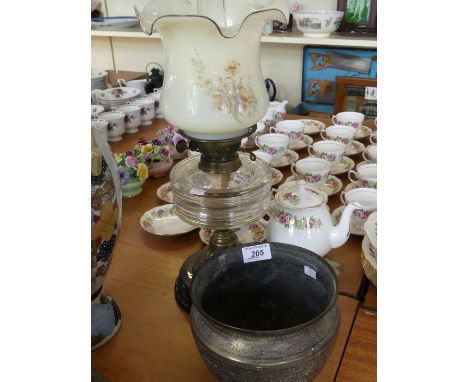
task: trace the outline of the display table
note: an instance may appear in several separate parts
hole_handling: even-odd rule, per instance
[[[377,345],[376,340],[377,316],[376,312],[360,308],[358,312],[344,356],[336,380],[338,382],[373,382],[377,380],[377,368],[376,364],[377,358]]]
[[[377,309],[377,289],[374,285],[370,283],[369,287],[366,294],[365,299],[363,303],[363,308],[376,311]]]
[[[141,229],[139,221],[144,212],[158,205],[167,204],[156,197],[156,188],[169,181],[168,175],[159,179],[150,178],[145,182],[142,193],[132,198],[123,200],[122,223],[111,266],[104,282],[104,291],[109,292],[119,305],[122,315],[122,328],[109,343],[92,352],[92,369],[112,382],[127,381],[141,382],[152,381],[215,381],[215,377],[211,374],[199,355],[192,337],[190,326],[190,316],[177,305],[174,296],[174,283],[183,262],[190,255],[204,246],[196,230],[182,236],[166,237],[152,235]],[[340,370],[340,361],[347,350],[347,340],[353,333],[354,320],[359,303],[357,298],[364,277],[360,262],[361,237],[351,236],[345,245],[330,252],[326,257],[341,264],[341,272],[338,278],[340,294],[338,301],[341,312],[341,324],[334,350],[317,381],[333,381]],[[114,152],[128,151],[142,137],[152,139],[158,129],[166,126],[165,120],[154,120],[153,126],[141,127],[137,134],[124,134],[122,141],[111,143],[111,147]],[[340,205],[339,194],[329,197],[330,211]],[[283,168],[284,181],[291,173],[289,168]],[[339,176],[345,186],[349,181],[344,174]],[[359,154],[353,158],[357,165],[362,159]],[[301,158],[308,156],[306,148],[300,152]],[[317,118],[328,124],[330,118]],[[314,141],[321,139],[319,135],[313,135]],[[287,116],[292,119],[300,116]]]

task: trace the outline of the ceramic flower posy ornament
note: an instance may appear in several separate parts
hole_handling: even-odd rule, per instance
[[[171,157],[172,151],[171,147],[167,145],[160,145],[159,142],[151,141],[144,139],[140,139],[132,151],[123,152],[119,154],[115,153],[114,156],[117,163],[121,184],[124,185],[128,183],[132,178],[136,178],[140,181],[143,181],[147,179],[149,175],[149,169],[153,163],[169,159]]]
[[[260,41],[264,24],[267,20],[275,20],[285,23],[290,19],[288,7],[283,0],[196,0],[152,0],[141,10],[135,9],[143,31],[150,36],[156,28],[162,39],[167,61],[165,78],[171,79],[164,82],[160,105],[161,112],[168,122],[184,131],[190,137],[209,140],[235,138],[244,134],[264,116],[268,108],[269,100],[260,66],[259,55]]]

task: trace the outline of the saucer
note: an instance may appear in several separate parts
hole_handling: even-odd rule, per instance
[[[367,137],[371,135],[372,131],[369,127],[362,125],[358,127],[356,133],[354,137],[354,139],[362,139]]]
[[[259,243],[265,241],[266,237],[266,230],[263,224],[259,221],[258,221],[242,227],[236,230],[235,232],[240,244],[245,244],[255,242]],[[207,228],[201,228],[199,232],[199,236],[203,243],[208,244],[213,231]]]
[[[363,143],[353,140],[347,149],[346,148],[345,155],[348,156],[352,156],[361,153],[365,150],[365,147]]]
[[[342,181],[338,178],[332,175],[329,175],[327,180],[325,184],[319,189],[327,194],[327,196],[331,196],[336,194],[341,191],[343,185]],[[285,183],[297,181],[296,175],[292,175],[285,180]]]
[[[309,137],[308,135],[302,134],[300,140],[296,142],[293,144],[289,144],[288,147],[289,149],[294,150],[299,150],[303,149],[307,147],[313,143],[313,138]]]
[[[272,176],[272,186],[273,186],[279,183],[283,179],[283,175],[281,171],[274,168],[271,168]]]
[[[323,129],[326,127],[324,123],[317,120],[305,119],[300,119],[299,121],[303,122],[305,127],[304,130],[304,134],[309,135],[313,135],[318,133]]]
[[[155,235],[166,236],[174,236],[184,234],[198,228],[184,222],[176,215],[174,205],[172,204],[167,204],[165,205],[159,206],[145,212],[140,219],[140,225],[145,231]]]
[[[341,219],[341,216],[345,206],[342,205],[333,211],[331,217],[332,215],[333,225],[337,225]],[[364,231],[356,227],[352,224],[350,224],[350,233],[357,236],[364,236]]]
[[[173,203],[173,196],[170,182],[167,182],[158,188],[156,192],[158,198],[168,203]]]
[[[296,162],[299,158],[299,153],[298,155],[295,151],[288,149],[286,149],[283,154],[283,157],[277,162],[273,162],[270,167],[276,168],[280,168],[290,166],[292,163]]]
[[[341,161],[335,169],[330,172],[330,174],[335,175],[337,175],[345,173],[352,169],[354,167],[355,163],[352,159],[344,155]]]
[[[351,190],[356,188],[360,188],[361,186],[358,184],[354,182],[352,182],[346,186],[344,190],[345,193]]]
[[[342,181],[338,178],[332,175],[329,175],[327,180],[325,184],[322,186],[320,190],[326,192],[327,196],[331,196],[336,194],[342,190],[343,186],[343,185]]]

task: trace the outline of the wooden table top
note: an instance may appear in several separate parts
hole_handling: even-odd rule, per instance
[[[189,315],[179,308],[174,297],[174,283],[184,260],[193,253],[204,246],[196,230],[179,237],[161,237],[147,233],[140,227],[139,220],[143,213],[152,208],[167,203],[158,199],[156,195],[157,188],[170,180],[168,175],[158,179],[150,178],[144,183],[142,194],[123,200],[121,232],[116,244],[111,265],[104,282],[104,289],[117,301],[122,313],[122,326],[116,336],[107,344],[92,352],[92,368],[112,382],[125,381],[214,381],[215,379],[202,361],[196,348],[191,333]],[[341,313],[341,326],[334,350],[317,380],[322,381],[333,381],[338,371],[358,306],[357,296],[360,290],[363,274],[360,262],[361,237],[351,236],[345,245],[330,252],[326,257],[339,263],[343,267],[338,277],[340,292],[339,302]],[[168,124],[163,120],[155,120],[151,126],[141,126],[138,134],[124,134],[122,141],[109,144],[114,152],[130,150],[140,137],[154,138],[156,131]],[[330,211],[341,204],[338,194],[329,198]],[[283,169],[284,181],[291,173],[289,168]],[[345,185],[349,182],[345,173],[339,177]],[[315,118],[327,123],[331,125],[330,118]],[[354,159],[357,165],[363,158],[359,154]],[[307,157],[307,150],[301,150],[300,157]],[[303,117],[287,115],[290,120]],[[314,141],[321,139],[319,135],[313,135]]]
[[[377,312],[360,308],[355,321],[353,327],[336,380],[336,382],[373,382],[377,380],[377,344],[376,340],[377,328]]]
[[[365,308],[371,310],[377,311],[377,288],[371,283],[369,283],[369,287],[366,294],[365,299],[363,303],[363,308]]]

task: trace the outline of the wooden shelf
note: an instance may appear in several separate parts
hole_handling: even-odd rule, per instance
[[[268,35],[263,35],[261,41],[265,43],[296,44],[297,45],[318,45],[342,47],[373,48],[377,48],[377,39],[374,37],[353,37],[341,35],[338,33],[333,33],[329,38],[318,38],[304,37],[301,32],[292,32],[288,33],[275,33]],[[137,27],[118,30],[91,30],[91,37],[108,37],[131,38],[153,38],[160,39],[160,35],[158,33],[154,33],[150,36],[146,35],[137,25]]]

